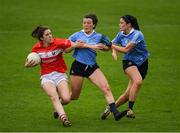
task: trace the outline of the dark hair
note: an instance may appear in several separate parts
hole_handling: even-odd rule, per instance
[[[98,22],[98,18],[97,18],[96,14],[90,13],[92,14],[88,14],[84,16],[84,18],[88,18],[92,19],[93,23],[95,26],[92,28],[95,29]]]
[[[127,24],[130,23],[133,28],[137,30],[140,30],[136,17],[135,17],[131,15],[125,15],[121,17]]]
[[[44,26],[43,26],[39,25],[41,26],[37,26],[33,31],[31,35],[32,35],[32,37],[37,39],[41,41],[41,37],[42,38],[45,31],[45,30],[50,29],[48,27]]]

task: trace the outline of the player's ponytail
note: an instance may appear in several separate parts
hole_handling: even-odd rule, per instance
[[[125,15],[120,18],[124,18],[123,19],[127,24],[130,23],[133,28],[137,30],[140,30],[136,17],[135,17],[131,15]]]
[[[33,31],[31,35],[32,35],[32,37],[37,39],[41,41],[41,39],[43,36],[45,30],[50,29],[47,27],[43,26],[39,25],[41,26],[37,26]]]

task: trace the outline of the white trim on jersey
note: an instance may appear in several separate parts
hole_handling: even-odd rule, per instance
[[[63,52],[63,49],[58,49],[51,51],[47,52],[43,52],[37,53],[41,56],[39,57],[43,59],[44,58],[49,58],[54,57]]]
[[[130,32],[128,33],[130,34],[125,34],[124,31],[121,31],[122,35],[127,37],[128,36],[133,32],[134,32],[134,28],[132,28]]]
[[[80,30],[88,37],[90,36],[96,31],[94,30],[93,29],[92,33],[88,34],[86,34],[84,30]]]

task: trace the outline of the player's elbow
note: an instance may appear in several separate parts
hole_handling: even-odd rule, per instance
[[[65,53],[69,53],[73,50],[72,49],[68,48],[64,50]]]

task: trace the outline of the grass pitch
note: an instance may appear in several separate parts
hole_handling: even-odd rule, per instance
[[[68,0],[45,0],[0,0],[0,58],[0,132],[38,132],[42,131],[57,132],[123,132],[130,131],[138,132],[161,131],[163,132],[180,131],[180,114],[179,110],[180,78],[180,39],[180,18],[179,13],[180,5],[180,1],[176,0],[157,0],[155,1],[151,0],[147,1],[141,0],[136,1],[130,0]],[[145,36],[147,45],[150,52],[149,63],[149,71],[138,96],[135,106],[136,119],[132,120],[125,118],[117,122],[110,116],[107,120],[103,121],[99,118],[100,113],[105,109],[106,103],[102,93],[86,79],[85,81],[79,101],[74,101],[64,107],[72,123],[72,127],[68,128],[64,128],[58,120],[54,120],[52,116],[53,109],[49,99],[45,94],[40,87],[39,78],[39,67],[31,69],[24,68],[24,61],[32,46],[37,41],[32,39],[30,35],[32,30],[39,24],[46,25],[52,29],[54,36],[66,38],[73,33],[81,29],[81,20],[84,15],[90,12],[95,12],[99,18],[99,22],[96,30],[107,35],[112,39],[118,31],[119,17],[125,14],[130,14],[134,15],[138,18],[140,27]],[[98,52],[98,63],[105,74],[110,84],[115,98],[116,98],[125,90],[128,80],[123,73],[121,64],[122,54],[119,54],[117,63],[112,60],[110,52]],[[73,59],[71,54],[66,54],[65,59],[69,69]],[[125,109],[128,105],[123,105],[119,110]]]

